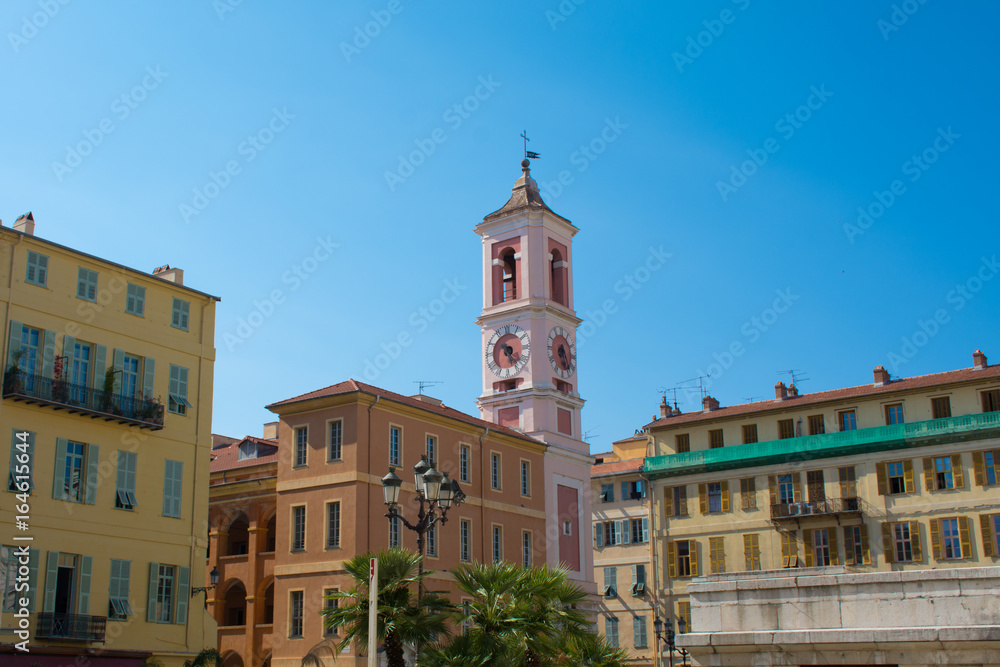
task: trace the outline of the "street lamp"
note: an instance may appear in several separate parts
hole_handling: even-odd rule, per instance
[[[192,587],[190,593],[192,598],[200,593],[205,593],[205,607],[207,610],[207,591],[216,587],[220,578],[220,574],[217,568],[214,565],[210,575],[210,586],[202,587]]]
[[[674,667],[673,658],[675,650],[681,654],[683,667],[687,667],[686,658],[689,652],[684,649],[677,647],[675,643],[676,635],[673,629],[672,622],[669,622],[664,633],[664,622],[657,616],[654,621],[654,631],[658,641],[664,641],[669,651],[669,666]],[[682,617],[678,619],[678,629],[681,634],[685,633],[686,623],[685,619]]]

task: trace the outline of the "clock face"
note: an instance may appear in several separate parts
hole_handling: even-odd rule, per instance
[[[558,376],[564,379],[571,377],[575,371],[576,360],[575,345],[572,341],[572,333],[561,327],[557,326],[552,328],[548,335],[547,346],[548,358],[553,369]]]
[[[486,361],[489,368],[496,376],[503,378],[508,378],[520,372],[528,362],[530,351],[530,342],[528,333],[516,325],[505,325],[494,331],[487,344],[486,351]]]

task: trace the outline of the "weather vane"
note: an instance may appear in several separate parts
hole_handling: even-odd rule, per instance
[[[520,136],[524,139],[524,154],[526,159],[540,159],[540,154],[532,151],[527,151],[527,143],[531,140],[527,137],[525,129]]]

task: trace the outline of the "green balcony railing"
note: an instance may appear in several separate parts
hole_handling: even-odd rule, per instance
[[[914,447],[937,443],[986,437],[991,430],[1000,435],[1000,412],[989,412],[887,426],[769,441],[646,458],[645,473],[652,477],[671,477],[701,472],[753,467],[861,453]]]

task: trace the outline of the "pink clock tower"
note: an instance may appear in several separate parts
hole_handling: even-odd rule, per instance
[[[483,391],[477,402],[484,420],[520,430],[547,443],[544,477],[550,566],[562,564],[570,570],[571,577],[585,583],[593,579],[590,488],[590,468],[593,463],[588,444],[582,441],[580,411],[584,403],[579,394],[577,381],[576,330],[581,321],[573,309],[573,277],[572,239],[578,230],[570,221],[553,212],[541,199],[536,182],[530,177],[530,163],[526,158],[509,200],[502,208],[486,216],[474,230],[483,240],[483,310],[478,320],[482,333],[483,367]]]

